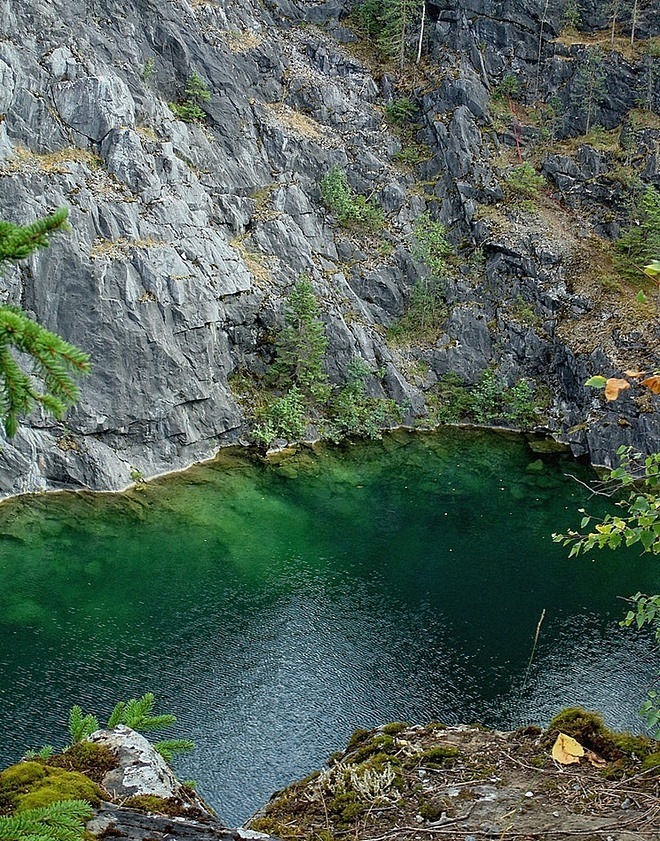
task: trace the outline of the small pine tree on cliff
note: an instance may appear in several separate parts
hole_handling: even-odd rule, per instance
[[[319,307],[310,278],[303,274],[287,296],[285,311],[285,323],[276,340],[276,359],[271,367],[270,376],[274,384],[284,390],[296,386],[308,397],[322,403],[328,398],[329,392],[327,377],[323,369],[323,363],[328,342],[323,322],[320,317]]]
[[[38,324],[18,307],[9,304],[0,306],[0,419],[8,436],[15,435],[20,417],[28,413],[37,404],[42,405],[47,412],[57,418],[61,418],[68,407],[78,399],[79,393],[73,377],[88,372],[90,367],[88,354]],[[0,269],[5,262],[25,259],[38,249],[48,247],[51,234],[66,227],[67,210],[63,208],[55,213],[24,226],[0,220]],[[29,371],[22,367],[26,359],[31,366]]]

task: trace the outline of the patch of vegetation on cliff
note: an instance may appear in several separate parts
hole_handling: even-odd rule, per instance
[[[441,725],[383,727],[374,731],[356,730],[345,751],[334,756],[329,768],[280,791],[249,824],[250,828],[288,839],[330,840],[342,836],[365,837],[415,837],[421,833],[444,833],[459,838],[480,833],[485,824],[500,836],[531,837],[549,832],[556,836],[599,832],[605,823],[613,833],[621,820],[640,831],[640,839],[652,838],[643,832],[654,814],[660,777],[648,760],[660,746],[654,741],[610,732],[585,710],[569,710],[555,719],[547,735],[534,726],[514,733],[493,732],[477,727],[445,727]],[[587,735],[584,724],[594,720],[617,748],[617,758],[611,762],[599,756],[598,768],[587,761],[570,766],[557,765],[550,753],[557,722],[579,735]],[[616,781],[611,779],[613,769],[625,781],[626,796],[633,797],[636,804],[623,813]]]
[[[477,383],[470,388],[456,374],[449,372],[442,377],[435,388],[426,393],[429,410],[429,420],[434,424],[469,422],[488,425],[509,424],[520,429],[528,429],[539,423],[541,411],[540,399],[536,386],[530,380],[523,378],[508,387],[492,369],[486,369]]]
[[[630,223],[627,229],[622,232],[615,245],[616,252],[615,263],[618,271],[626,277],[638,281],[643,274],[643,267],[660,256],[660,193],[650,184],[637,197],[632,209]]]
[[[371,198],[355,192],[349,185],[346,172],[338,167],[334,167],[321,181],[320,187],[322,200],[326,207],[335,217],[340,224],[346,228],[372,234],[376,233],[382,228],[384,221],[382,209],[375,204]]]
[[[252,421],[252,436],[258,444],[268,447],[277,439],[293,442],[302,441],[311,429],[314,437],[336,441],[354,437],[379,438],[383,429],[398,424],[401,419],[401,410],[394,400],[370,395],[368,381],[377,376],[362,359],[356,357],[349,363],[344,384],[332,386],[324,369],[325,354],[328,342],[317,299],[310,278],[303,274],[290,292],[286,301],[284,325],[274,338],[274,358],[261,382],[243,371],[229,381],[235,395]]]
[[[168,102],[168,106],[177,119],[189,123],[203,123],[206,119],[206,113],[201,106],[211,100],[211,93],[207,84],[197,72],[193,71],[187,80],[184,94],[178,102]]]
[[[446,282],[452,271],[451,259],[454,255],[454,250],[448,241],[445,226],[426,212],[419,216],[415,223],[412,234],[411,251],[414,257],[422,262],[428,270],[428,275],[417,280],[411,291],[405,313],[388,328],[387,337],[390,344],[416,344],[433,343],[438,337],[449,314],[449,308],[446,298]]]

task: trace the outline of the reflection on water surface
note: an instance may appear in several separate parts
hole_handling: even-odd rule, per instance
[[[64,742],[67,710],[75,702],[104,717],[117,700],[154,690],[162,708],[178,714],[181,734],[194,738],[198,749],[177,764],[181,777],[196,779],[203,794],[228,822],[240,822],[285,783],[319,766],[356,728],[394,720],[482,721],[501,728],[546,721],[561,705],[581,704],[603,708],[609,724],[637,727],[636,711],[654,669],[644,640],[616,627],[624,606],[617,596],[660,589],[658,566],[634,553],[567,560],[566,551],[551,542],[550,533],[577,524],[577,507],[597,505],[570,476],[581,468],[568,458],[538,459],[521,440],[482,432],[452,431],[437,435],[394,434],[381,443],[303,453],[278,465],[264,466],[244,453],[223,453],[218,461],[125,495],[63,495],[17,500],[0,508],[0,728],[4,763],[18,758],[25,748]],[[528,683],[522,687],[537,623],[542,609],[547,610]]]

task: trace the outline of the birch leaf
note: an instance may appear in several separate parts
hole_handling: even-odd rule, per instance
[[[660,376],[656,375],[644,379],[641,383],[642,385],[647,387],[652,393],[656,394],[660,394]]]
[[[560,732],[552,749],[552,757],[558,762],[565,765],[578,763],[580,759],[585,753],[584,748],[573,738],[565,734]]]
[[[612,401],[617,399],[622,391],[630,388],[630,384],[626,379],[610,378],[606,381],[605,390],[605,396],[608,401]]]
[[[595,375],[588,379],[585,383],[585,385],[590,387],[597,388],[603,388],[606,384],[607,381],[606,378],[600,375]]]

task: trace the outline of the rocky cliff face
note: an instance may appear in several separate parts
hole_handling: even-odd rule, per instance
[[[24,222],[64,204],[70,207],[71,233],[0,279],[2,299],[18,303],[44,324],[91,353],[95,365],[80,402],[63,425],[34,415],[0,455],[0,492],[5,495],[56,487],[121,488],[139,471],[145,477],[184,466],[244,437],[246,420],[229,384],[237,371],[264,374],[286,292],[302,271],[310,274],[319,297],[329,338],[328,373],[339,382],[356,355],[373,370],[372,392],[391,396],[407,407],[407,422],[424,417],[438,381],[450,370],[470,384],[490,366],[508,383],[531,377],[548,393],[547,426],[597,463],[608,464],[618,444],[658,448],[657,397],[631,395],[609,406],[581,386],[589,374],[658,364],[659,337],[655,306],[639,313],[628,290],[602,289],[596,234],[615,236],[626,215],[619,151],[551,141],[582,131],[583,109],[571,86],[592,36],[556,41],[562,12],[556,2],[428,1],[422,65],[409,67],[401,78],[375,65],[346,21],[350,2],[151,0],[0,0],[0,217]],[[415,220],[428,209],[445,224],[458,254],[456,273],[446,289],[448,318],[434,341],[408,347],[387,344],[383,331],[405,312],[412,285],[429,270],[411,255],[410,239]],[[644,56],[611,52],[604,57],[607,93],[598,104],[598,121],[606,129],[627,125],[633,173],[660,187],[659,130],[631,118],[642,88],[648,111],[658,107],[657,79],[646,82]],[[346,171],[352,188],[379,201],[385,212],[386,228],[370,240],[337,226],[320,201],[319,182],[334,165]],[[525,157],[537,157],[550,186],[538,207],[510,200],[505,174],[517,144]],[[416,141],[428,148],[423,162],[401,164],[401,141],[384,120],[383,106],[404,94],[415,101],[420,115]],[[207,81],[211,92],[201,124],[177,121],[167,102],[181,102],[193,71]],[[494,96],[511,73],[520,85],[519,103],[498,116]],[[605,26],[598,4],[583,8],[584,28]],[[539,117],[530,104],[554,99],[553,116]],[[638,37],[654,36],[651,13],[639,20]]]

